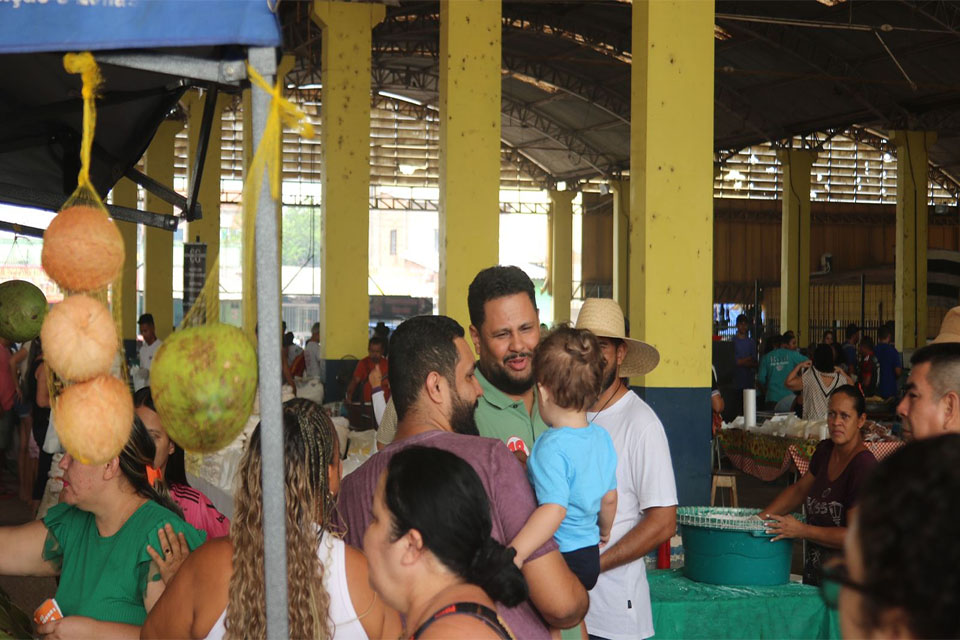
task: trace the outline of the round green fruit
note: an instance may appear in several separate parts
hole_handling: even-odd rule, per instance
[[[152,397],[163,424],[171,439],[188,451],[206,453],[217,451],[232,442],[242,430],[251,413],[257,387],[257,357],[253,347],[240,329],[224,324],[211,324],[179,330],[169,337],[157,352],[150,371]]]
[[[43,292],[31,282],[20,280],[12,280],[0,283],[0,336],[14,342],[23,342],[34,339],[39,335],[42,324],[49,307]]]

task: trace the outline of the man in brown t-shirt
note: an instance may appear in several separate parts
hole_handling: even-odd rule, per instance
[[[407,321],[398,327],[391,340],[391,367],[393,371],[393,397],[399,420],[396,440],[343,479],[339,500],[339,508],[349,544],[360,547],[370,519],[370,510],[378,479],[393,455],[407,446],[417,445],[441,448],[460,456],[475,469],[486,489],[491,507],[492,537],[507,545],[524,525],[537,506],[530,485],[520,464],[501,441],[464,434],[476,431],[473,419],[476,402],[482,391],[474,376],[475,362],[458,323],[444,316],[421,316]],[[580,582],[567,567],[555,543],[551,540],[529,556],[521,569],[530,589],[530,600],[512,609],[498,605],[498,613],[518,638],[548,638],[548,626],[567,627],[575,626],[586,613],[588,597]]]

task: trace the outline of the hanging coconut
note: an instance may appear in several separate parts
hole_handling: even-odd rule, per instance
[[[36,338],[39,333],[40,329],[48,310],[48,304],[43,292],[31,282],[20,280],[10,280],[0,284],[0,336],[14,342],[23,342]]]
[[[133,400],[128,386],[118,378],[111,376],[100,376],[91,380],[66,387],[53,405],[53,423],[63,446],[70,455],[84,464],[100,464],[108,461],[120,453],[130,437],[134,415]]]
[[[58,376],[68,381],[84,381],[109,372],[118,352],[119,344],[116,328],[110,312],[105,305],[93,298],[83,295],[73,295],[53,307],[43,324],[41,332],[45,361]]]
[[[180,330],[167,339],[158,351],[152,364],[150,374],[152,395],[158,412],[171,439],[188,451],[205,453],[219,450],[234,440],[241,430],[251,412],[257,385],[257,357],[252,345],[239,329],[225,324],[210,324]]]
[[[124,243],[118,228],[102,209],[85,205],[74,205],[61,210],[45,231],[41,259],[46,273],[64,289],[77,292],[93,291],[104,287],[113,282],[119,274],[124,262]]]

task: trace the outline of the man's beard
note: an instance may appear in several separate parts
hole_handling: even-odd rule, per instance
[[[604,378],[601,393],[605,392],[612,387],[614,383],[618,380],[617,369],[615,366]]]
[[[516,379],[511,377],[506,369],[506,362],[518,357],[527,357],[532,362],[533,354],[527,352],[509,355],[502,363],[495,364],[491,367],[486,367],[482,361],[479,364],[481,371],[486,379],[496,388],[508,395],[522,395],[532,388],[534,381],[534,375],[532,368],[528,376],[524,379]]]
[[[454,391],[453,396],[453,405],[450,420],[451,428],[454,433],[480,436],[479,431],[475,419],[475,412],[478,402],[471,404],[464,401],[459,394]]]

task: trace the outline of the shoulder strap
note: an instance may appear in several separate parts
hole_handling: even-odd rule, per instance
[[[467,615],[482,621],[500,637],[505,640],[514,640],[513,636],[500,621],[495,611],[479,603],[467,602],[459,602],[447,606],[436,612],[429,618],[410,636],[410,640],[416,640],[431,625],[437,620],[445,616],[458,614]]]

